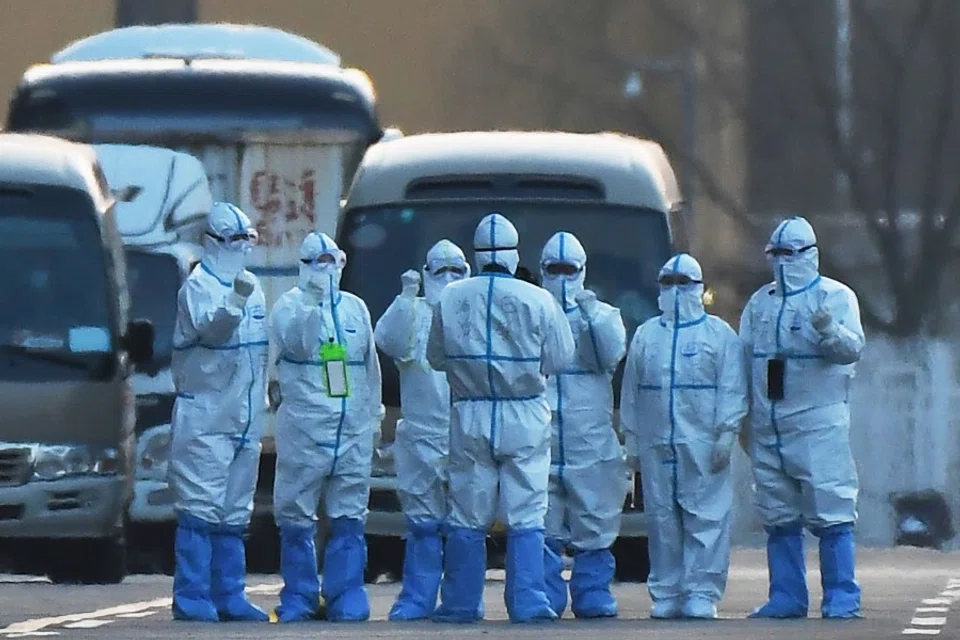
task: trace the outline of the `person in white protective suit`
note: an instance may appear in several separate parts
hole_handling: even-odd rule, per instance
[[[274,516],[281,535],[281,573],[284,583],[275,615],[281,623],[315,618],[322,594],[329,621],[362,621],[369,618],[369,600],[364,584],[366,553],[364,530],[369,494],[373,445],[384,412],[381,400],[381,375],[369,312],[363,300],[338,288],[346,257],[330,237],[322,233],[309,233],[300,248],[299,284],[281,296],[270,314],[270,334],[277,350],[277,373],[281,397],[276,426],[276,472],[274,488]],[[318,503],[322,501],[332,528],[324,552],[324,579],[320,590],[315,542]]]
[[[507,526],[505,605],[512,623],[557,619],[546,597],[544,581],[544,519],[547,511],[550,456],[550,408],[546,396],[546,376],[562,371],[574,356],[574,340],[561,307],[546,290],[513,277],[519,263],[517,230],[504,216],[494,212],[482,218],[474,234],[475,260],[479,275],[448,285],[441,295],[433,318],[427,350],[428,362],[437,370],[446,371],[452,399],[449,468],[449,511],[440,604],[433,617],[437,621],[472,622],[483,617],[482,601],[486,566],[485,537],[498,515]]]
[[[402,589],[389,614],[390,620],[413,620],[428,618],[435,610],[443,566],[441,529],[447,513],[446,468],[449,440],[450,410],[450,390],[444,373],[432,370],[426,359],[426,347],[434,309],[444,288],[449,284],[469,276],[470,268],[461,249],[449,240],[444,239],[435,244],[428,252],[422,271],[424,297],[418,297],[422,274],[410,269],[401,276],[402,290],[377,323],[374,333],[378,347],[396,362],[400,376],[401,405],[403,417],[397,424],[395,442],[393,447],[399,494],[408,527],[404,564]]]
[[[621,513],[628,488],[621,446],[613,424],[613,373],[626,352],[626,333],[619,309],[597,300],[595,293],[584,288],[587,258],[584,248],[574,234],[562,231],[550,238],[542,250],[540,268],[543,285],[562,305],[575,340],[576,354],[569,366],[548,378],[548,397],[552,411],[552,442],[549,504],[546,520],[545,574],[547,593],[554,611],[561,616],[566,607],[568,586],[562,575],[562,554],[569,546],[574,552],[574,562],[569,587],[572,611],[577,618],[612,617],[617,615],[617,604],[610,590],[615,568],[615,560],[610,549],[619,532]]]
[[[735,331],[721,318],[706,313],[702,301],[704,290],[701,266],[690,254],[678,254],[665,263],[659,274],[661,315],[647,321],[637,329],[628,351],[621,393],[621,423],[630,466],[641,473],[645,509],[648,514],[650,570],[648,584],[653,618],[716,618],[717,605],[725,590],[729,565],[733,490],[729,466],[732,449],[747,411],[747,387],[742,347]]]
[[[749,422],[748,445],[755,481],[757,506],[768,535],[769,600],[751,615],[760,618],[805,617],[809,611],[803,540],[804,526],[819,538],[823,618],[860,617],[860,588],[855,578],[855,545],[853,531],[857,516],[858,477],[850,446],[849,385],[865,343],[857,297],[849,287],[820,275],[817,242],[813,228],[804,218],[794,217],[779,224],[765,249],[774,274],[774,282],[759,289],[748,302],[741,317],[740,334],[750,361],[751,416]]]
[[[173,614],[176,619],[212,621],[223,620],[267,620],[267,614],[247,601],[245,594],[246,567],[243,537],[251,518],[258,470],[265,395],[265,380],[268,348],[265,299],[257,278],[243,267],[256,236],[248,217],[234,205],[217,201],[209,212],[204,241],[204,257],[179,290],[171,369],[177,394],[173,412],[169,478],[177,515],[175,542],[176,567],[173,588]]]

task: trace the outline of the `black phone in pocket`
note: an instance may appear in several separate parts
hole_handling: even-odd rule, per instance
[[[784,399],[785,358],[780,357],[776,357],[767,360],[767,398],[773,400],[780,400]]]

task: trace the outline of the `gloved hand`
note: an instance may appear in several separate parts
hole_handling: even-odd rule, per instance
[[[826,332],[833,322],[833,317],[826,309],[820,308],[815,312],[811,318],[812,325],[817,332],[822,334]]]
[[[249,298],[254,291],[256,282],[254,276],[245,270],[238,273],[233,282],[233,291],[237,293],[237,295],[244,299]]]
[[[638,456],[634,455],[628,455],[626,458],[626,463],[629,469],[633,472],[640,472],[640,464]]]
[[[421,279],[420,274],[414,270],[408,270],[401,275],[402,291],[401,296],[405,298],[415,298],[419,292]]]
[[[597,314],[598,303],[596,294],[592,291],[584,288],[575,295],[575,301],[587,318],[592,318]]]
[[[736,434],[732,431],[724,431],[718,436],[713,449],[711,459],[711,473],[717,473],[727,468],[730,462],[733,445],[736,440]]]

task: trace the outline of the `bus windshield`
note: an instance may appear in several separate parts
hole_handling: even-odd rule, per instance
[[[413,203],[366,208],[347,212],[337,240],[348,257],[340,286],[360,296],[366,303],[375,323],[400,290],[399,276],[408,269],[420,269],[430,247],[440,239],[447,238],[459,245],[472,263],[472,239],[476,225],[483,216],[497,210],[511,220],[518,230],[521,267],[528,269],[539,282],[540,251],[551,235],[560,230],[570,231],[579,238],[587,253],[586,287],[595,291],[600,299],[620,308],[629,340],[639,325],[658,313],[657,272],[671,255],[671,242],[665,215],[654,210],[589,202],[473,201]],[[397,402],[393,366],[384,367],[384,402]]]

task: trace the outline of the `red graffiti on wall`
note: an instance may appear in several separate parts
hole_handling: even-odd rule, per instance
[[[292,244],[299,244],[308,232],[314,228],[315,218],[315,169],[304,169],[298,179],[290,179],[277,173],[264,170],[257,171],[251,178],[249,185],[250,202],[259,215],[256,225],[260,245],[274,247]]]

